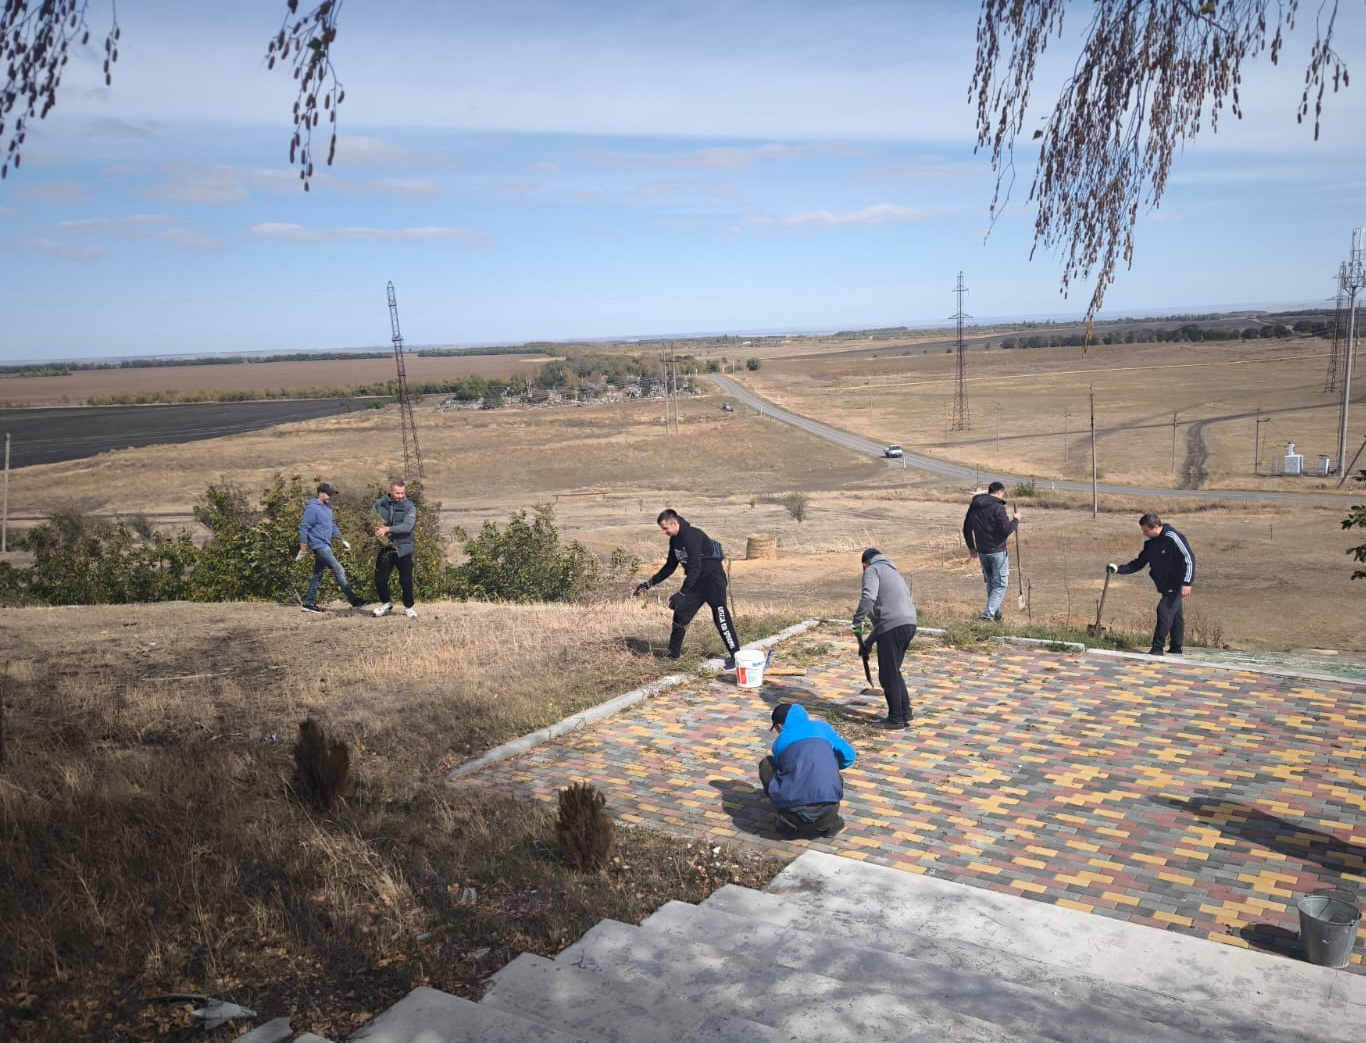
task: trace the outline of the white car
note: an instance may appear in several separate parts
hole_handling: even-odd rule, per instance
[[[884,458],[899,458],[904,456],[903,451],[900,445],[893,444],[885,447],[883,451]]]

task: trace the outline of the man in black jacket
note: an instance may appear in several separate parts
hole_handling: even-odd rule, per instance
[[[1005,486],[999,481],[992,481],[986,493],[974,495],[964,519],[962,531],[970,556],[979,560],[987,593],[987,601],[980,620],[1002,622],[1001,607],[1009,587],[1009,563],[1007,541],[1019,524],[1019,513],[1008,514],[1005,504]]]
[[[670,539],[666,562],[655,575],[637,586],[634,593],[638,596],[666,579],[682,564],[685,575],[683,586],[667,600],[674,614],[668,652],[670,659],[680,659],[687,626],[704,603],[711,606],[714,623],[727,651],[726,669],[734,669],[734,656],[740,645],[735,635],[727,601],[727,581],[723,565],[723,552],[720,544],[709,537],[703,530],[691,525],[673,509],[666,509],[657,517],[657,524]]]
[[[1130,574],[1149,568],[1151,578],[1161,596],[1157,609],[1156,622],[1150,654],[1163,656],[1166,643],[1171,654],[1183,653],[1184,632],[1183,599],[1191,593],[1196,567],[1195,557],[1186,538],[1171,526],[1163,523],[1156,513],[1149,512],[1140,517],[1139,524],[1146,541],[1138,557],[1123,565],[1107,564],[1106,569],[1109,573]]]

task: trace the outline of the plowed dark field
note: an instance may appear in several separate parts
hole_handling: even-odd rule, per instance
[[[15,468],[83,459],[108,450],[189,442],[258,430],[280,424],[331,416],[360,407],[361,400],[333,399],[64,408],[0,409],[0,435],[11,434],[10,467]]]

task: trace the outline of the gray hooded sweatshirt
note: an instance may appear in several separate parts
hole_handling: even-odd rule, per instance
[[[872,638],[903,625],[917,623],[917,614],[908,585],[890,560],[879,553],[872,558],[862,573],[862,595],[853,617],[853,623],[858,626],[866,617],[872,624]]]

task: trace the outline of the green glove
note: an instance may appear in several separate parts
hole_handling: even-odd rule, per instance
[[[852,631],[856,636],[861,637],[865,631],[862,623],[852,623]]]
[[[1106,573],[1117,573],[1118,569],[1117,565],[1113,563],[1106,564]]]

